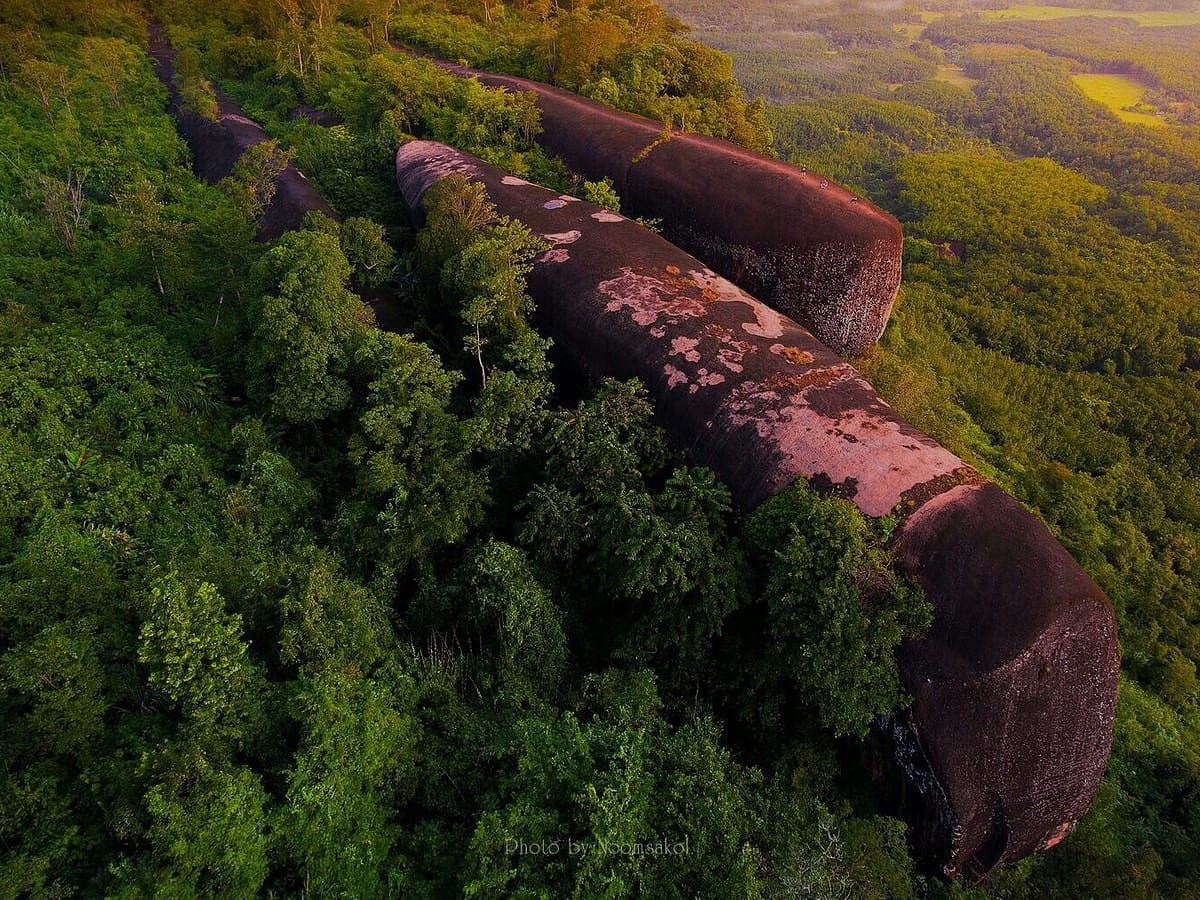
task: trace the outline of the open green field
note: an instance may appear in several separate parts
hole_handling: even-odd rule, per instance
[[[1116,74],[1076,74],[1072,79],[1088,97],[1101,103],[1118,115],[1121,119],[1128,122],[1158,127],[1165,127],[1167,123],[1160,117],[1149,113],[1125,109],[1142,101],[1147,89],[1136,80],[1127,76]]]
[[[985,19],[999,20],[1012,19],[1047,20],[1086,16],[1121,18],[1133,19],[1143,26],[1175,26],[1200,24],[1200,5],[1189,10],[1141,11],[1126,11],[1110,9],[1074,8],[1040,5],[1017,5],[1006,9],[980,11]]]

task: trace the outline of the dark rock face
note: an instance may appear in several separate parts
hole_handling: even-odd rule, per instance
[[[169,112],[175,120],[177,128],[192,152],[194,170],[201,179],[214,183],[231,174],[237,161],[246,149],[270,139],[260,126],[245,116],[240,108],[218,88],[216,92],[218,103],[218,120],[211,122],[182,108],[179,93],[174,83],[176,52],[167,39],[160,23],[151,21],[149,25],[151,56],[156,74],[169,90]],[[336,214],[308,179],[291,163],[275,180],[275,195],[259,221],[258,238],[264,241],[272,240],[285,232],[300,227],[307,212],[317,210],[334,219]]]
[[[624,217],[546,190],[438,143],[413,141],[397,153],[397,181],[409,208],[420,222],[423,195],[438,180],[456,172],[483,183],[500,212],[523,222],[553,245],[535,263],[528,282],[542,325],[577,365],[594,376],[639,377],[647,384],[663,423],[696,462],[713,467],[743,507],[753,507],[801,477],[850,499],[867,515],[902,517],[894,548],[899,567],[920,581],[935,608],[934,626],[925,638],[903,647],[898,658],[913,705],[879,729],[893,783],[903,797],[920,849],[948,873],[974,877],[1062,840],[1090,804],[1103,772],[1111,739],[1119,658],[1113,612],[1107,598],[1034,516],[958,458],[899,418],[858,373],[799,325],[763,304],[680,249]]]
[[[321,127],[330,127],[342,124],[342,120],[335,114],[317,109],[305,104],[300,104],[289,113],[289,120],[294,121],[303,119]]]
[[[953,828],[936,839],[952,848],[946,867],[973,877],[1058,843],[1087,810],[1103,774],[1111,742],[1119,659],[1115,620],[1108,599],[1058,542],[1018,502],[991,483],[959,485],[929,500],[904,520],[895,547],[900,567],[914,574],[935,606],[934,624],[926,637],[901,648],[900,662],[913,703],[910,713],[915,732],[954,813]]]
[[[546,149],[589,178],[611,177],[626,209],[634,215],[662,219],[668,236],[718,271],[808,328],[819,340],[842,355],[862,354],[877,341],[887,323],[900,282],[902,239],[899,223],[884,211],[822,177],[754,153],[723,140],[681,133],[664,136],[662,123],[620,111],[540,82],[438,63],[455,74],[476,77],[485,85],[535,93],[544,129],[537,139]]]
[[[185,111],[181,106],[174,80],[175,50],[166,39],[160,24],[152,19],[149,23],[151,43],[150,52],[156,73],[168,88],[170,96],[169,111],[192,153],[194,169],[199,177],[213,184],[231,173],[238,158],[249,147],[268,139],[266,133],[218,89],[218,122],[210,122]],[[274,180],[275,194],[258,222],[257,238],[262,241],[271,241],[288,231],[301,228],[306,213],[317,210],[335,221],[339,218],[313,184],[294,165],[290,165]],[[377,325],[386,330],[396,330],[401,326],[400,303],[394,285],[384,284],[357,292],[371,310]],[[337,124],[335,117],[313,110],[317,117],[306,113],[292,118],[302,117],[321,125]]]

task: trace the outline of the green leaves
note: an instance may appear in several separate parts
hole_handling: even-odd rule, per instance
[[[351,396],[350,366],[355,347],[367,334],[361,301],[344,287],[352,270],[335,237],[315,230],[284,234],[261,261],[260,277],[267,294],[250,314],[257,341],[250,359],[250,390],[267,404],[273,416],[290,423],[317,422],[345,409]]]
[[[137,70],[142,64],[136,49],[125,41],[116,38],[86,37],[80,44],[79,55],[88,77],[98,80],[104,87],[112,104],[120,108],[126,87],[136,76]]]
[[[140,630],[138,660],[149,667],[149,683],[162,692],[183,715],[186,721],[202,731],[220,727],[235,728],[245,711],[243,705],[252,689],[255,676],[242,635],[241,616],[226,613],[224,602],[214,586],[207,583],[189,584],[169,575],[153,588],[147,601],[146,619]]]
[[[227,194],[249,219],[257,219],[265,210],[273,198],[276,189],[275,180],[287,167],[290,161],[290,154],[284,150],[273,139],[250,146],[238,157],[231,174],[220,183]]]
[[[82,473],[96,461],[95,455],[85,448],[64,451],[56,461],[64,479],[70,481]]]
[[[105,694],[105,674],[95,620],[85,619],[52,624],[36,636],[33,640],[6,654],[0,664],[0,683],[6,691],[16,692],[30,705],[25,723],[48,754],[88,753],[90,742],[95,741],[103,727],[103,718],[107,705]]]
[[[153,853],[136,866],[114,867],[130,896],[148,893],[172,896],[251,896],[261,888],[268,871],[265,805],[268,801],[259,778],[246,768],[224,765],[209,758],[200,747],[191,746],[159,759],[156,782],[146,795],[145,804],[151,820],[148,836]]]
[[[804,485],[796,485],[761,506],[747,521],[747,539],[768,565],[765,589],[772,639],[769,651],[772,670],[819,712],[823,723],[837,734],[864,735],[875,716],[892,710],[904,700],[893,652],[903,639],[919,636],[930,623],[933,611],[918,589],[893,572],[890,557],[861,515],[846,501],[820,498]]]
[[[554,894],[580,897],[685,896],[698,891],[730,896],[753,896],[763,887],[757,873],[762,835],[761,775],[736,763],[718,744],[719,736],[712,722],[702,719],[673,728],[656,715],[653,678],[644,671],[611,671],[600,678],[602,705],[582,716],[568,712],[556,717],[527,717],[518,726],[504,764],[504,775],[489,793],[486,811],[478,818],[465,862],[465,893],[475,897]],[[621,697],[637,697],[628,704]]]
[[[551,344],[529,325],[534,306],[524,284],[535,256],[547,246],[521,224],[498,217],[482,185],[456,175],[439,181],[425,196],[426,225],[417,238],[420,258],[444,301],[454,312],[464,353],[460,358],[463,368],[474,373],[473,381],[478,385],[472,429],[475,448],[507,458],[529,450],[539,419],[553,391],[548,353]]]
[[[153,281],[160,295],[166,295],[169,285],[175,288],[185,277],[179,271],[181,244],[190,226],[174,218],[167,210],[167,206],[160,197],[160,190],[141,174],[119,189],[114,196],[116,203],[115,218],[118,229],[117,241],[139,257],[153,275]]]
[[[60,101],[69,108],[68,72],[65,67],[57,63],[39,59],[25,59],[20,63],[17,78],[18,83],[29,92],[42,109],[51,124],[55,122],[57,106]]]
[[[461,567],[455,586],[469,622],[484,635],[493,636],[499,640],[498,664],[502,667],[516,668],[537,683],[551,684],[566,662],[566,640],[561,627],[561,614],[548,592],[537,580],[529,561],[521,551],[510,545],[492,541],[472,552]]]
[[[341,248],[352,268],[354,284],[361,290],[377,287],[391,275],[390,267],[395,255],[391,246],[386,240],[382,226],[368,219],[350,216],[341,223],[338,236]]]
[[[598,181],[583,181],[583,200],[603,207],[615,213],[620,211],[620,198],[614,188],[613,181],[606,177]]]
[[[709,471],[676,466],[654,421],[645,390],[636,383],[605,382],[594,399],[550,416],[545,442],[547,457],[542,475],[523,501],[519,540],[546,568],[557,572],[572,601],[572,612],[589,636],[622,641],[621,653],[640,659],[664,653],[677,660],[671,675],[681,680],[698,673],[728,615],[743,598],[743,558],[728,529],[733,515],[728,492]],[[593,617],[606,625],[582,625]]]
[[[390,897],[388,862],[400,833],[393,820],[393,811],[413,787],[414,758],[420,733],[411,708],[416,696],[410,679],[391,668],[375,679],[365,677],[355,666],[332,666],[303,682],[295,711],[304,732],[293,766],[288,773],[287,802],[278,820],[283,845],[295,864],[299,882],[315,893],[365,897]]]
[[[355,465],[359,494],[377,510],[369,535],[345,533],[345,539],[358,546],[374,546],[387,566],[404,568],[433,549],[462,538],[468,526],[478,519],[485,495],[486,482],[470,463],[471,446],[465,424],[448,408],[457,377],[443,370],[430,349],[406,337],[384,332],[372,332],[358,353],[357,362],[365,372],[367,389],[348,448],[349,457]],[[358,527],[351,507],[345,507],[347,527]]]
[[[212,83],[205,78],[200,67],[200,58],[195,48],[183,48],[177,55],[175,61],[175,83],[179,91],[182,108],[187,112],[209,121],[216,122],[218,115],[218,103]]]

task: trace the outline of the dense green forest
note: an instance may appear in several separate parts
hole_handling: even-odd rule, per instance
[[[913,421],[977,464],[1037,510],[1113,598],[1120,616],[1124,671],[1110,771],[1093,810],[1062,849],[990,884],[995,893],[1078,896],[1195,896],[1200,782],[1200,722],[1196,662],[1200,657],[1197,550],[1200,327],[1200,195],[1196,191],[1200,133],[1185,124],[1200,60],[1195,28],[1144,28],[1129,20],[996,21],[937,8],[928,27],[911,25],[923,15],[909,8],[871,17],[852,5],[806,9],[801,27],[779,39],[777,6],[742,7],[743,21],[721,26],[712,6],[680,0],[672,11],[704,26],[699,35],[732,51],[742,80],[782,101],[768,110],[780,154],[851,183],[901,218],[907,235],[903,296],[878,352],[860,363],[879,390]],[[1151,78],[1149,98],[1174,125],[1163,129],[1130,125],[1083,94],[1070,75],[1095,70],[1140,72]],[[920,57],[929,63],[924,74],[903,77],[871,61],[881,46],[892,58]],[[865,19],[881,32],[874,45],[855,38]]]
[[[694,35],[649,0],[392,3],[388,0],[164,3],[16,0],[0,11],[0,753],[0,896],[830,896],[1196,896],[1200,831],[1200,565],[1200,305],[1200,138],[1185,122],[1200,52],[1139,55],[1157,39],[1123,23],[1109,40],[943,11],[925,30],[921,10],[812,7],[779,37],[774,6],[746,4]],[[1111,768],[1092,811],[1061,846],[971,888],[929,877],[909,855],[903,825],[876,805],[862,738],[875,715],[903,703],[891,649],[928,622],[928,604],[888,567],[887,526],[797,486],[748,516],[734,511],[727,490],[668,446],[639,384],[585,384],[534,326],[522,276],[543,244],[464,183],[440,188],[423,231],[410,230],[391,180],[392,153],[409,136],[438,138],[536,180],[619,207],[610,185],[584,182],[536,148],[537,111],[528,100],[456,79],[386,42],[553,81],[615,105],[793,159],[845,181],[900,216],[908,233],[904,293],[879,351],[858,363],[900,411],[1035,508],[1116,603],[1125,662]],[[160,17],[180,52],[179,83],[194,110],[210,109],[216,83],[276,138],[216,187],[197,181],[146,57],[146,11]],[[1070,74],[1112,55],[1155,81],[1169,128],[1131,127],[1081,93]],[[281,152],[313,179],[345,221],[313,220],[269,245],[254,242],[255,225]],[[356,293],[384,282],[395,298],[382,331]],[[671,11],[702,26],[716,7],[680,2]],[[294,114],[303,105],[337,115],[343,124],[324,128]],[[622,852],[649,839],[687,852]]]

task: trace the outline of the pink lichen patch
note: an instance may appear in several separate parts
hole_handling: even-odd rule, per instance
[[[661,317],[671,324],[683,319],[703,317],[706,313],[704,305],[698,298],[683,294],[674,286],[654,276],[634,272],[629,266],[622,267],[620,276],[602,282],[596,287],[600,293],[611,298],[605,308],[607,312],[614,313],[627,308],[634,322],[642,326],[654,325]]]
[[[663,370],[668,379],[668,388],[671,389],[681,384],[687,384],[689,381],[687,374],[675,366],[670,364],[666,364]]]
[[[710,302],[736,302],[744,304],[754,313],[756,319],[755,323],[746,323],[741,326],[745,332],[756,337],[775,338],[782,336],[784,319],[780,314],[759,302],[737,286],[707,269],[690,271],[691,278]]]
[[[721,384],[726,381],[726,377],[720,373],[710,373],[705,369],[698,370],[698,384],[708,387]]]
[[[732,428],[753,427],[765,445],[774,449],[770,482],[782,486],[800,477],[811,479],[823,476],[836,485],[853,479],[858,488],[852,499],[864,514],[874,517],[886,516],[899,504],[906,490],[964,467],[964,462],[937,444],[920,444],[914,451],[904,448],[910,439],[901,432],[901,422],[864,409],[849,409],[835,421],[812,404],[819,391],[851,387],[859,378],[851,367],[843,365],[820,370],[822,378],[798,389],[791,379],[772,379],[761,383],[747,382],[737,386],[726,399],[718,415],[727,419]]]
[[[556,264],[567,262],[570,258],[570,254],[566,249],[556,248],[543,253],[536,261],[542,263]]]
[[[757,304],[753,307],[756,317],[756,323],[745,323],[742,327],[745,332],[754,336],[766,338],[774,338],[783,335],[783,317],[769,308],[761,304]]]
[[[735,374],[740,373],[744,370],[744,366],[740,364],[746,353],[729,347],[723,347],[718,350],[718,359],[723,366]]]
[[[809,352],[793,346],[787,346],[777,343],[770,346],[770,352],[774,354],[779,355],[798,365],[808,365],[814,362],[815,358],[813,354]]]
[[[555,245],[561,245],[574,243],[582,236],[582,232],[578,230],[573,230],[565,232],[552,234],[543,234],[544,239]]]
[[[601,211],[592,214],[590,218],[603,223],[613,223],[625,221],[625,217],[610,211]]]
[[[672,338],[670,356],[682,355],[687,362],[695,363],[700,361],[701,355],[696,348],[700,343],[698,339],[681,336]]]
[[[754,346],[751,342],[735,337],[733,332],[721,324],[713,322],[706,325],[703,332],[705,337],[712,339],[717,345],[716,353],[718,361],[724,368],[733,373],[741,373],[744,369],[743,363],[746,355],[754,351]]]
[[[501,180],[501,184],[512,186],[532,186],[530,181],[511,175],[505,175]]]

